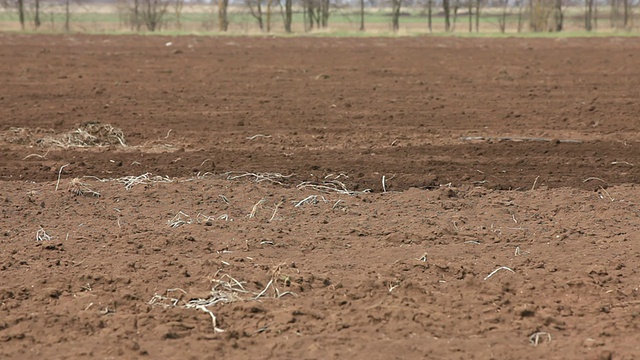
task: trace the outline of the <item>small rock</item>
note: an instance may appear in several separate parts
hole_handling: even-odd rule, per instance
[[[608,350],[605,350],[601,351],[598,357],[598,360],[612,360],[613,356],[613,352]]]

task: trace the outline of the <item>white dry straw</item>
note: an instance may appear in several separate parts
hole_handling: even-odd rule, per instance
[[[507,267],[503,266],[501,266],[493,271],[483,279],[483,281],[487,280],[499,271],[501,270],[505,270],[509,271],[513,273],[515,273],[516,272]]]
[[[62,166],[61,166],[59,170],[58,175],[57,182],[55,187],[55,191],[57,191],[59,186],[61,175],[61,171],[62,173],[63,168],[71,164],[66,164]]]

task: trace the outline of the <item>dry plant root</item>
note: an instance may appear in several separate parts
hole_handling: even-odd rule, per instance
[[[77,196],[83,196],[87,195],[89,196],[100,197],[101,195],[99,192],[95,191],[89,187],[86,183],[81,182],[79,178],[74,178],[70,180],[67,190],[73,194]]]

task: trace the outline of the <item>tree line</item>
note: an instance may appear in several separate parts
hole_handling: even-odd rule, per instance
[[[200,4],[213,10],[211,16],[218,32],[227,32],[232,22],[230,13],[243,13],[248,15],[259,31],[266,33],[281,31],[292,34],[294,19],[301,23],[304,31],[329,28],[331,19],[336,14],[348,14],[350,19],[355,19],[359,31],[367,31],[366,17],[374,11],[387,17],[392,31],[400,31],[402,19],[408,16],[418,16],[424,20],[425,32],[434,32],[434,24],[438,22],[440,31],[451,32],[457,31],[480,32],[485,20],[490,19],[490,23],[501,32],[506,32],[510,23],[517,32],[529,31],[536,32],[558,32],[566,30],[566,18],[571,18],[573,24],[579,23],[582,30],[591,31],[606,27],[619,30],[631,30],[634,26],[634,12],[640,4],[640,0],[348,0],[250,0],[212,0],[211,4]],[[132,31],[161,31],[170,21],[178,29],[182,28],[185,5],[195,4],[184,0],[116,0],[115,7],[121,22]],[[63,17],[64,31],[71,31],[72,7],[79,4],[84,0],[1,0],[2,7],[7,11],[15,11],[22,30],[32,28],[37,30],[43,25],[42,9],[44,4],[54,7]],[[89,7],[91,3],[85,3],[85,7]]]

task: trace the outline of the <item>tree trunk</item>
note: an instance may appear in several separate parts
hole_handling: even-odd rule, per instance
[[[450,13],[450,0],[442,0],[443,4],[443,8],[445,19],[445,31],[448,32],[451,30]]]
[[[228,29],[228,15],[227,11],[228,7],[228,1],[230,0],[218,0],[218,10],[219,30],[222,32],[226,32]]]
[[[272,10],[273,0],[268,0],[267,5],[266,24],[266,29],[267,33],[270,33],[271,31],[271,26]]]
[[[24,4],[24,0],[18,0],[18,5],[19,19],[21,26],[21,28],[24,32],[25,28],[25,19]]]
[[[475,20],[475,29],[476,33],[479,33],[480,20],[480,16],[481,0],[476,0]]]
[[[432,20],[433,0],[428,0],[427,5],[428,3],[428,27],[429,33],[432,33]]]
[[[616,0],[611,0],[610,3],[611,8],[610,11],[610,15],[609,19],[610,21],[610,26],[611,28],[615,28],[616,26],[616,21],[617,15],[616,17],[617,7]]]
[[[365,2],[364,0],[360,0],[360,24],[359,31],[365,31],[365,22],[364,18],[365,12]]]
[[[598,25],[598,2],[596,1],[595,0],[593,5],[594,7],[593,27],[594,30],[597,31]]]
[[[395,33],[399,30],[399,20],[402,1],[403,0],[392,0],[392,28]]]
[[[523,4],[524,0],[519,0],[518,5],[518,17],[517,32],[520,33],[522,32],[523,26]]]
[[[285,5],[284,24],[285,32],[287,33],[291,33],[292,31],[292,26],[291,28],[292,22],[292,0],[285,0]]]
[[[303,19],[305,31],[310,31],[313,29],[314,25],[314,13],[313,6],[310,0],[306,0],[302,2],[304,3],[303,4],[304,10],[303,8],[304,19]]]
[[[312,29],[315,27],[320,29],[320,22],[319,18],[320,14],[319,13],[319,9],[316,8],[314,2],[310,0],[308,10],[308,14],[309,28]]]
[[[146,10],[143,11],[143,17],[148,30],[152,32],[156,31],[156,25],[155,16],[152,15],[152,0],[146,0]]]
[[[470,34],[473,30],[473,4],[472,0],[468,0],[468,31]]]
[[[134,3],[132,28],[135,28],[136,32],[139,32],[141,27],[140,14],[140,10],[139,12],[140,5],[139,0],[134,0]]]
[[[594,0],[585,0],[585,30],[590,32],[592,29],[593,7]]]
[[[70,0],[65,0],[65,22],[64,29],[65,27],[65,32],[70,32]]]
[[[452,32],[454,32],[457,24],[457,18],[459,6],[459,0],[455,0],[454,6],[453,9],[453,23],[451,29]]]
[[[174,13],[176,17],[176,25],[179,30],[183,29],[182,28],[181,16],[184,5],[184,0],[175,0],[174,9]]]
[[[530,23],[529,25],[530,31],[535,31],[534,12],[534,0],[529,0],[529,11]]]
[[[560,33],[563,29],[563,24],[564,16],[562,8],[562,0],[556,0],[555,3],[555,12],[554,16],[555,20],[555,31]]]
[[[508,0],[503,0],[502,8],[502,12],[499,18],[499,28],[501,33],[505,33],[506,31],[507,7],[508,9]]]
[[[40,0],[35,0],[35,8],[34,23],[36,30],[41,26],[40,13],[39,8],[40,10]]]
[[[330,0],[322,0],[322,9],[321,13],[322,17],[321,22],[322,28],[327,28],[328,26],[328,21],[330,14],[329,9],[330,11]]]
[[[258,0],[257,3],[257,7],[258,17],[257,19],[260,31],[264,31],[263,15],[262,8],[262,4],[261,6],[262,0]]]
[[[562,4],[561,0],[530,0],[530,29],[532,32],[553,31],[557,31],[558,27],[562,28],[563,21]],[[549,22],[553,19],[553,23]]]

